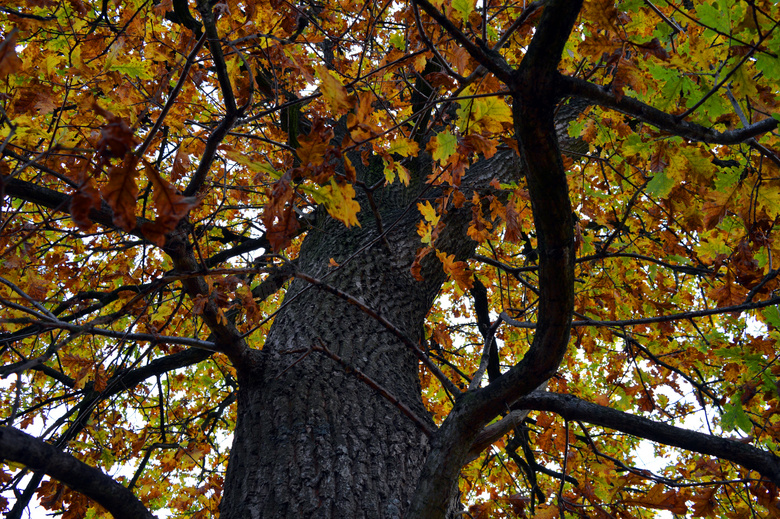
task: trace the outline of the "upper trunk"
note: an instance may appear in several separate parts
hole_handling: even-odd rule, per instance
[[[379,322],[346,301],[297,279],[292,285],[262,349],[251,366],[239,366],[238,420],[221,509],[222,517],[296,517],[402,518],[427,453],[427,437],[422,428],[384,397],[346,369],[345,365],[363,372],[426,423],[433,424],[422,403],[417,358],[414,352]],[[428,265],[424,282],[415,281],[409,270],[420,243],[414,224],[419,216],[417,210],[404,211],[414,200],[414,186],[407,189],[395,186],[378,201],[385,229],[392,227],[382,239],[367,203],[362,204],[361,228],[348,229],[321,214],[302,245],[297,269],[351,295],[375,311],[417,343],[422,338],[423,321],[443,281],[444,274]],[[342,364],[319,351],[309,351],[313,347],[326,348],[341,359]],[[470,240],[461,240],[459,256],[474,248]],[[342,265],[337,268],[328,265],[331,258]]]

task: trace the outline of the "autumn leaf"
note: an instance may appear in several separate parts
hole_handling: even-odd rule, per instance
[[[89,230],[93,224],[89,216],[89,212],[93,209],[99,209],[101,206],[101,199],[100,194],[91,178],[84,178],[83,172],[79,174],[80,184],[71,197],[70,204],[70,211],[73,222],[83,231]]]
[[[451,254],[447,254],[437,250],[436,253],[437,258],[441,261],[443,270],[455,281],[460,289],[464,291],[473,288],[473,274],[469,269],[467,263],[463,261],[455,261],[455,256]]]
[[[683,514],[687,513],[688,508],[685,502],[686,500],[685,496],[672,489],[665,491],[663,484],[655,484],[645,495],[623,500],[622,503],[626,505],[638,505],[642,507],[649,508],[667,510],[674,514]]]
[[[317,190],[314,195],[316,200],[323,205],[331,216],[342,222],[348,227],[356,225],[360,228],[360,223],[357,218],[357,214],[360,210],[359,204],[355,199],[355,192],[353,186],[347,183],[339,184],[335,179],[331,179],[330,184]]]
[[[384,175],[388,183],[392,183],[397,176],[404,185],[409,185],[410,179],[410,175],[407,169],[401,164],[390,158],[389,161],[384,163]]]
[[[302,166],[316,166],[323,163],[325,152],[333,135],[332,129],[328,128],[324,125],[324,121],[321,121],[312,128],[309,134],[298,137],[299,146],[297,153],[300,159]]]
[[[520,221],[520,215],[516,209],[514,202],[510,201],[507,205],[505,211],[506,232],[504,237],[507,241],[514,242],[518,241],[522,234],[522,229]]]
[[[152,182],[153,188],[152,197],[157,213],[157,219],[152,223],[145,223],[142,227],[142,231],[147,238],[158,246],[165,245],[165,235],[174,229],[181,219],[185,217],[189,211],[198,205],[198,199],[194,197],[185,197],[179,194],[175,187],[162,178],[152,165],[144,161],[147,178]]]
[[[428,149],[431,153],[434,160],[445,161],[456,152],[457,137],[453,135],[448,130],[438,134],[428,143]]]
[[[99,128],[101,137],[97,144],[97,155],[100,160],[100,164],[108,164],[110,158],[122,158],[131,152],[132,148],[140,142],[135,136],[134,133],[125,120],[102,108],[98,105],[94,103],[93,108],[97,114],[102,116],[107,119],[107,123]]]
[[[129,152],[119,165],[108,167],[108,183],[103,186],[100,192],[113,212],[113,223],[123,230],[130,231],[136,226],[136,201],[138,194],[138,188],[136,182],[137,173],[136,168],[139,158]]]
[[[734,277],[730,270],[726,275],[722,284],[710,291],[710,296],[716,303],[718,307],[731,306],[739,304],[743,302],[747,293],[743,288],[734,283]]]
[[[419,151],[419,145],[415,142],[405,138],[401,137],[392,142],[387,151],[392,154],[397,153],[403,157],[416,156]]]
[[[352,109],[354,105],[354,99],[349,96],[346,89],[334,73],[323,66],[316,67],[317,74],[321,81],[320,88],[327,105],[334,114],[342,114]]]
[[[288,170],[275,184],[269,192],[269,200],[264,209],[261,219],[265,228],[266,236],[275,252],[289,244],[299,227],[296,215],[292,201],[294,193],[291,182],[291,174]]]
[[[0,78],[4,78],[8,75],[22,70],[23,64],[17,55],[16,50],[17,45],[16,41],[18,30],[19,29],[15,28],[8,33],[0,44]]]

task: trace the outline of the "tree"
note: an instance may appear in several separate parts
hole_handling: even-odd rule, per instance
[[[767,1],[540,0],[532,3],[413,0],[409,2],[244,2],[13,0],[0,7],[1,100],[0,349],[3,376],[0,481],[8,517],[20,517],[33,498],[67,516],[149,517],[156,509],[187,517],[393,517],[479,517],[643,517],[655,510],[701,517],[777,517],[780,509],[778,314],[780,183],[778,141],[780,5]],[[652,441],[660,465],[644,466],[638,448]]]

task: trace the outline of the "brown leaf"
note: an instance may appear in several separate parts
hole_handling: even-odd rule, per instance
[[[93,223],[89,217],[89,213],[91,209],[99,209],[101,205],[101,201],[100,194],[90,179],[86,179],[71,197],[70,206],[70,211],[73,222],[83,231],[90,229]]]
[[[108,171],[108,182],[101,190],[101,194],[113,211],[113,223],[126,231],[130,231],[135,227],[136,221],[135,209],[138,190],[136,183],[136,166],[139,159],[134,155],[128,153],[121,164],[117,166],[110,167]]]
[[[516,209],[513,201],[511,201],[507,204],[505,213],[506,219],[506,229],[504,239],[512,243],[517,243],[522,233],[520,214]]]
[[[191,162],[188,152],[184,148],[183,146],[180,146],[175,156],[172,169],[171,180],[174,182],[185,176]]]
[[[723,281],[723,285],[716,289],[711,291],[709,295],[716,303],[719,308],[727,306],[731,306],[739,304],[743,302],[747,292],[734,282],[731,270],[729,270],[726,275]]]
[[[161,177],[152,165],[144,161],[147,176],[153,185],[152,199],[158,215],[154,222],[146,222],[141,227],[142,234],[151,242],[161,247],[165,244],[165,236],[175,228],[191,209],[198,205],[199,201],[196,197],[185,197],[179,194],[174,186]]]
[[[657,173],[665,170],[669,165],[668,153],[666,151],[666,142],[661,142],[658,147],[651,157],[650,164],[650,168],[651,172]]]
[[[95,103],[92,108],[97,114],[107,119],[107,124],[100,127],[101,137],[97,144],[97,155],[100,160],[99,164],[107,164],[110,158],[118,158],[125,157],[139,141],[135,136],[132,130],[128,125],[125,120],[104,109]]]
[[[660,42],[658,38],[653,38],[649,43],[638,46],[645,51],[645,58],[648,55],[652,55],[662,60],[667,61],[670,59],[670,55],[665,49]]]
[[[0,42],[0,78],[4,78],[9,74],[17,72],[21,70],[23,64],[17,55],[16,50],[16,36],[19,30],[15,28]]]
[[[144,163],[147,176],[153,185],[152,199],[154,203],[159,217],[169,218],[174,219],[177,223],[193,208],[199,204],[198,200],[194,197],[187,197],[180,195],[175,187],[160,176],[154,167],[145,161]]]
[[[693,511],[692,517],[714,517],[718,504],[718,503],[714,496],[717,489],[716,487],[709,487],[711,488],[697,489],[697,493],[693,495],[690,499],[693,503],[692,507]]]
[[[297,151],[302,166],[322,164],[327,147],[333,136],[333,130],[325,126],[321,120],[316,122],[308,135],[298,137],[299,147]]]
[[[262,219],[266,232],[266,236],[274,250],[277,251],[287,246],[295,235],[299,227],[292,200],[294,192],[291,183],[291,173],[287,172],[276,182],[269,194],[269,201],[265,208]]]
[[[621,501],[627,505],[635,505],[648,508],[667,510],[675,514],[683,514],[687,513],[686,499],[683,493],[679,493],[674,490],[664,491],[664,485],[660,484],[656,484],[645,494],[634,499],[628,499]]]

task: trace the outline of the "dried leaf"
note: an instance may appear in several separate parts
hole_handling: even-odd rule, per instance
[[[4,78],[11,74],[22,70],[23,64],[21,60],[17,55],[16,50],[16,37],[19,29],[13,28],[0,44],[0,78]]]
[[[113,166],[108,169],[108,183],[101,189],[101,194],[113,211],[113,223],[125,231],[130,231],[135,227],[136,221],[135,209],[138,192],[136,181],[138,157],[128,152],[119,166]]]

